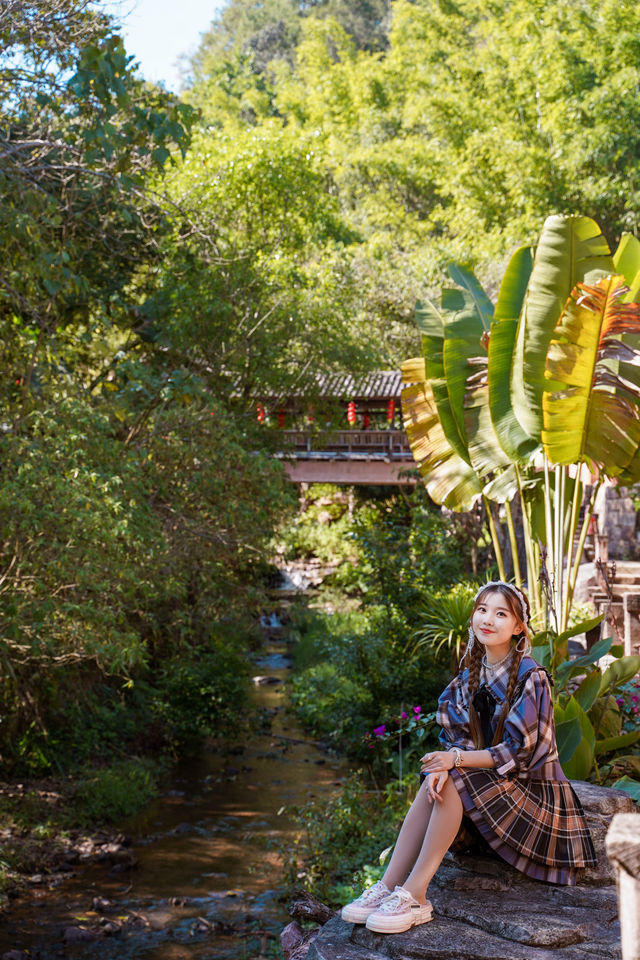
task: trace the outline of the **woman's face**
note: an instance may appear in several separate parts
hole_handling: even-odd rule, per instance
[[[496,653],[507,654],[513,635],[523,630],[520,620],[513,613],[506,599],[499,591],[485,593],[472,615],[472,626],[476,637],[486,648],[493,648]]]

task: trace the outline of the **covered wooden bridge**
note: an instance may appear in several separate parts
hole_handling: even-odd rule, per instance
[[[415,465],[401,421],[400,396],[402,383],[399,371],[376,371],[360,377],[344,374],[319,377],[313,400],[302,394],[290,397],[278,404],[275,414],[282,438],[282,446],[277,455],[284,459],[289,477],[295,483],[313,483],[324,482],[349,485],[414,484],[417,479]],[[258,418],[265,415],[263,405],[258,403]]]

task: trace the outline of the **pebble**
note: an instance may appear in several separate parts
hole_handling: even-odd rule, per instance
[[[105,910],[113,907],[113,903],[107,899],[102,897],[94,897],[92,901],[92,908],[95,910]]]

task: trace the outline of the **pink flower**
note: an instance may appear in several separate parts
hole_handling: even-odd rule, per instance
[[[407,719],[408,715],[404,710],[401,715],[401,719]]]
[[[376,737],[383,737],[386,732],[386,725],[382,725],[373,729],[373,733],[374,733]]]
[[[421,712],[421,707],[419,704],[417,707],[416,705],[413,709],[414,714],[419,715]]]

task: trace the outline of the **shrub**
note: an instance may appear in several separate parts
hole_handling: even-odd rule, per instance
[[[248,689],[248,671],[246,647],[238,643],[238,650],[223,641],[214,641],[209,648],[191,651],[191,658],[184,657],[163,663],[158,681],[157,695],[152,707],[156,716],[161,719],[169,740],[175,750],[187,751],[197,748],[204,736],[232,737],[246,729],[246,704]]]
[[[98,823],[110,823],[131,815],[142,809],[156,793],[160,771],[158,763],[148,758],[131,758],[98,770],[84,780],[79,781],[72,802],[73,807],[77,813],[75,822]]]
[[[403,705],[422,703],[427,711],[448,681],[446,664],[435,660],[430,651],[421,650],[409,661],[395,642],[383,630],[385,614],[377,609],[364,616],[334,619],[330,615],[313,613],[311,619],[312,627],[309,633],[302,633],[303,656],[306,667],[296,671],[290,680],[291,706],[302,723],[317,736],[322,737],[349,756],[371,763],[372,757],[362,739],[364,732],[383,723],[385,716],[402,712]],[[339,624],[345,632],[335,630]],[[318,624],[326,624],[325,629],[320,629]]]

